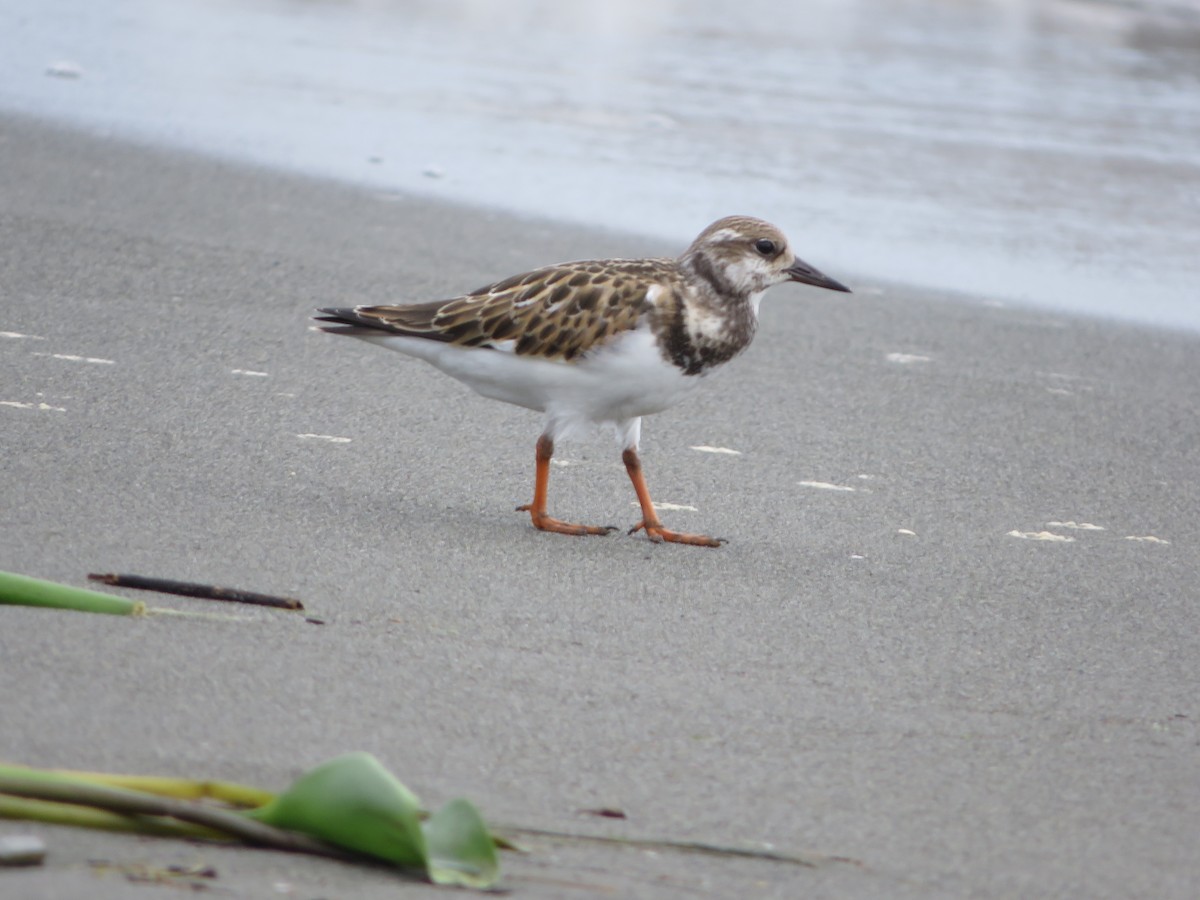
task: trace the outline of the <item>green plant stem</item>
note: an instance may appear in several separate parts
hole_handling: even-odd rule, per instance
[[[221,781],[197,780],[158,776],[144,776],[57,769],[48,771],[52,774],[79,781],[126,789],[159,796],[185,800],[213,799],[232,806],[247,808],[259,807],[271,801],[276,795],[251,786]]]
[[[236,813],[194,803],[60,778],[51,779],[0,774],[0,793],[23,798],[94,807],[125,815],[167,817],[203,826],[254,845],[294,852],[308,853],[344,860],[359,858],[307,836],[283,830],[246,818]]]
[[[188,823],[165,819],[129,816],[91,807],[19,797],[0,793],[0,818],[34,821],[51,824],[179,838],[228,839],[226,835]]]
[[[119,615],[142,615],[146,608],[143,602],[7,572],[0,572],[0,604],[23,605],[75,610],[96,613]]]

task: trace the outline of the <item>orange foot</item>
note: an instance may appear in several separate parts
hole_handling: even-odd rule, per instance
[[[667,529],[660,524],[647,525],[644,520],[629,530],[628,534],[633,534],[640,530],[645,530],[649,539],[654,542],[671,542],[710,547],[718,547],[727,542],[724,538],[714,538],[704,535],[678,532]]]
[[[531,503],[517,507],[517,511],[526,511],[530,513],[533,526],[539,530],[571,535],[604,535],[617,530],[616,526],[593,526],[570,523],[551,517],[544,512],[537,512]]]

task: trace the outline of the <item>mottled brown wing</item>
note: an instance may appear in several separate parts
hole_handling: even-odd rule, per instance
[[[504,344],[518,354],[570,360],[617,334],[634,328],[649,308],[646,293],[655,284],[674,289],[680,277],[672,260],[599,260],[559,264],[509,278],[452,300],[403,306],[358,307],[354,311],[355,322],[393,332],[474,347]]]

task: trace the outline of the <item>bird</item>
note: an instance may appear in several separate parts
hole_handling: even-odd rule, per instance
[[[667,529],[659,519],[645,481],[639,451],[642,417],[669,409],[694,392],[709,375],[746,349],[757,331],[759,304],[767,288],[789,281],[850,294],[849,288],[798,258],[780,228],[755,217],[730,215],[707,226],[678,258],[606,259],[564,262],[512,276],[446,301],[317,309],[320,331],[353,337],[426,361],[483,396],[544,413],[544,425],[535,447],[535,481],[532,501],[516,508],[529,513],[534,529],[570,535],[603,535],[616,530],[615,526],[580,525],[553,517],[546,511],[550,466],[558,440],[597,425],[613,427],[642,513],[629,534],[642,530],[651,540],[717,548],[725,539]]]

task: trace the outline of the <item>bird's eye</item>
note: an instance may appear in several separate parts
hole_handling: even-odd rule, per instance
[[[776,250],[776,246],[773,241],[764,238],[756,241],[755,246],[756,250],[763,255],[766,256],[773,254]]]

